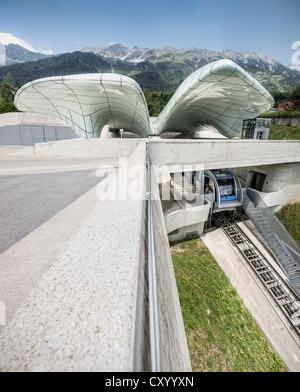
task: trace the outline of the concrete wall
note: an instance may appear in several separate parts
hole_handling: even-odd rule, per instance
[[[161,141],[159,140],[149,140],[149,147],[154,165],[181,165],[196,164],[203,165],[203,169],[209,169],[245,167],[259,165],[271,165],[275,164],[300,162],[300,141],[280,141],[258,140],[174,140],[166,140]]]
[[[37,143],[49,142],[53,141],[62,140],[74,139],[78,137],[74,131],[70,127],[48,126],[44,125],[40,126],[30,125],[16,125],[12,126],[4,126],[0,127],[0,145],[13,145],[32,146]]]
[[[210,203],[205,205],[201,206],[182,209],[171,213],[165,216],[165,221],[167,233],[169,233],[175,230],[180,228],[198,224],[202,223],[202,227],[207,220],[209,215]],[[201,235],[203,231],[198,234]]]
[[[276,209],[277,210],[284,205],[289,203],[294,199],[300,195],[300,163],[289,163],[287,164],[256,166],[252,166],[248,168],[234,168],[235,173],[243,179],[245,188],[246,187],[250,186],[254,172],[262,173],[266,175],[262,189],[259,193],[261,197],[268,206]]]
[[[156,257],[158,280],[158,293],[160,325],[161,343],[162,370],[167,372],[171,371],[180,372],[191,371],[191,367],[189,354],[179,299],[173,266],[163,212],[159,196],[159,191],[158,182],[152,169],[152,178],[153,210],[154,231],[155,241]]]
[[[0,145],[15,145],[32,146],[36,143],[73,139],[78,137],[74,130],[61,120],[57,118],[41,114],[16,112],[17,113],[6,113],[0,115]]]
[[[25,156],[48,157],[58,156],[71,157],[109,157],[129,157],[137,145],[137,140],[131,139],[91,139],[87,140],[83,139],[76,139],[74,140],[68,140],[42,144],[34,146],[0,146],[0,154],[8,156]]]
[[[200,237],[203,233],[204,232],[205,222],[201,222],[193,225],[181,227],[174,231],[169,234],[168,235],[169,242],[172,243],[189,239],[196,238]]]
[[[118,139],[88,139],[90,140],[81,139],[65,142],[61,142],[38,145],[34,148],[36,156],[52,156],[56,155],[73,156],[87,156],[85,157],[94,156],[109,157],[128,156],[132,153],[137,145],[137,141],[133,139],[132,140]]]
[[[29,112],[28,113],[24,112],[14,112],[8,113],[0,114],[0,127],[9,126],[16,126],[14,125],[23,126],[29,125],[40,126],[44,125],[49,126],[70,127],[66,123],[58,118],[51,116],[40,114]]]
[[[272,124],[287,126],[296,127],[300,127],[300,119],[298,118],[273,118],[272,120]]]

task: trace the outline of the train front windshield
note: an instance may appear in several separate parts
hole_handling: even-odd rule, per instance
[[[235,196],[234,181],[233,179],[220,179],[222,180],[218,180],[218,182],[220,194],[221,197],[230,196]]]

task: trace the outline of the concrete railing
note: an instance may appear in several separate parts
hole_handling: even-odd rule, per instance
[[[167,232],[165,224],[163,211],[159,195],[159,191],[158,180],[152,167],[151,186],[153,200],[152,204],[154,232],[154,237],[156,253],[156,261],[158,281],[157,283],[158,289],[158,302],[160,326],[161,350],[161,370],[167,372],[182,372],[191,371],[191,366],[185,331],[183,321],[173,265],[170,250]]]
[[[72,157],[83,157],[87,158],[96,157],[106,158],[117,157],[128,157],[132,154],[136,147],[137,139],[73,139],[39,144],[33,146],[0,146],[0,155],[11,156],[32,156],[44,158],[55,156]]]
[[[152,161],[154,165],[165,165],[181,167],[184,172],[184,165],[201,165],[204,170],[209,170],[223,168],[237,168],[262,165],[272,165],[284,163],[291,163],[300,162],[300,141],[250,140],[183,140],[150,140],[149,145]]]
[[[173,212],[165,216],[165,221],[167,233],[171,232],[182,227],[186,227],[192,225],[206,222],[208,220],[210,208],[210,204],[206,202],[206,203],[201,206],[186,208]]]

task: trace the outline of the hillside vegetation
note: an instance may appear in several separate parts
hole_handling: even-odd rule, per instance
[[[300,247],[300,201],[298,197],[298,202],[292,203],[284,207],[278,212],[276,214],[277,218],[279,219],[286,229],[298,244]]]
[[[96,53],[91,47],[83,52],[64,53],[60,55],[44,58],[36,61],[32,61],[0,67],[0,82],[6,74],[10,73],[19,86],[36,79],[51,76],[90,73],[117,73],[129,76],[138,82],[143,89],[151,91],[173,91],[193,72],[207,64],[220,59],[230,59],[234,61],[263,85],[268,91],[283,92],[291,91],[300,81],[300,73],[290,69],[264,53],[260,55],[249,52],[222,51],[216,52],[194,48],[180,50],[170,47],[159,49],[149,49],[145,51],[137,48],[135,52],[130,51],[126,57],[126,48],[118,45]]]
[[[291,127],[289,126],[275,125],[271,125],[270,128],[269,136],[269,140],[300,140],[300,128]]]

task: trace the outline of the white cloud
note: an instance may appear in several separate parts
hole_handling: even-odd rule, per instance
[[[11,44],[9,43],[16,44],[17,44],[23,47],[28,50],[33,51],[31,52],[36,52],[36,50],[29,44],[23,40],[12,35],[13,34],[5,33],[0,33],[0,42],[6,45]]]
[[[28,50],[32,52],[37,52],[47,54],[53,54],[55,53],[51,50],[44,50],[39,48],[38,50],[34,49],[30,44],[21,39],[16,37],[9,33],[0,33],[0,43],[1,43],[5,45],[11,44],[10,43],[19,45]]]

